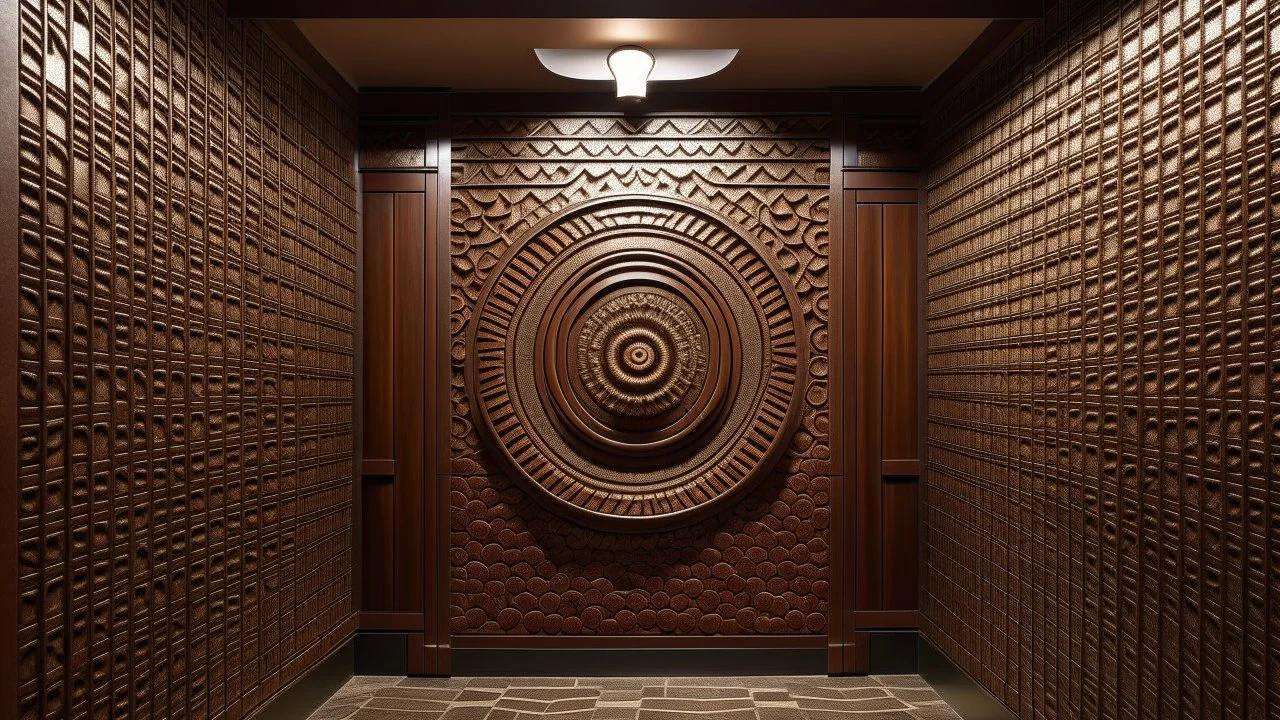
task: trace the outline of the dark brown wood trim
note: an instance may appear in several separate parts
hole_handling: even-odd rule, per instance
[[[406,634],[405,638],[406,650],[406,675],[422,675],[427,674],[424,653],[420,650],[425,646],[424,634],[420,632]]]
[[[845,227],[840,174],[845,144],[845,117],[837,111],[841,98],[836,96],[832,98],[831,139],[831,186],[828,191],[827,233],[830,239],[827,262],[831,265],[831,308],[828,315],[828,386],[827,397],[828,435],[831,446],[831,588],[828,598],[827,627],[827,673],[838,673],[844,664],[845,642],[845,625],[840,611],[845,599],[845,575],[841,571],[846,561],[847,540],[845,514],[845,425],[844,421],[845,373],[844,335],[841,331],[845,310],[844,276],[845,256]]]
[[[846,241],[841,166],[846,138],[844,116],[834,112],[831,119],[830,176],[828,206],[829,262],[831,269],[829,323],[829,385],[828,392],[829,434],[831,449],[830,472],[834,475],[843,475],[845,471],[847,446],[845,439],[844,392],[846,373],[844,366],[845,355],[842,351],[850,337],[844,333],[842,324],[846,311],[847,294],[840,291],[851,278],[845,276]],[[833,496],[832,517],[839,518],[839,509]],[[837,542],[836,550],[843,544]]]
[[[854,611],[854,624],[860,629],[918,629],[919,623],[919,612],[915,610],[888,610],[884,611]]]
[[[360,474],[367,476],[393,476],[395,473],[395,463],[394,459],[366,459],[362,459]]]
[[[421,631],[423,626],[423,614],[414,612],[375,611],[360,611],[358,618],[358,631]]]
[[[0,509],[0,576],[3,580],[0,596],[0,619],[0,638],[0,651],[5,658],[0,664],[0,717],[18,717],[17,687],[18,635],[18,512],[19,504],[17,474],[18,462],[18,338],[19,318],[18,264],[20,239],[18,222],[19,194],[18,135],[19,2],[9,0],[0,9],[0,135],[0,166],[4,174],[0,181],[0,279],[0,337],[7,338],[7,347],[0,355]]]
[[[869,190],[856,190],[856,201],[860,203],[905,204],[912,204],[918,202],[918,192],[914,189],[869,189]]]
[[[881,609],[883,533],[883,510],[881,492],[882,398],[883,308],[882,256],[884,232],[884,214],[882,205],[850,203],[845,209],[856,217],[856,231],[852,233],[851,243],[856,253],[856,278],[850,289],[856,297],[857,309],[855,345],[859,366],[852,376],[854,383],[851,402],[855,407],[857,429],[851,439],[856,455],[849,472],[856,497],[855,526],[857,530],[857,549],[853,563],[856,568],[853,598],[847,610]]]
[[[432,89],[425,88],[410,90],[394,90],[362,89],[359,96],[359,114],[361,118],[417,117],[424,120],[437,118],[440,112],[442,98],[449,93],[444,89]]]
[[[852,88],[835,91],[838,99],[834,113],[851,116],[873,116],[879,118],[890,116],[918,116],[923,108],[920,88],[905,88],[877,89]]]
[[[919,452],[917,507],[917,516],[920,520],[918,535],[917,567],[919,574],[916,607],[924,607],[921,600],[924,590],[925,551],[926,545],[924,534],[926,476],[928,465],[928,446],[927,437],[928,415],[927,379],[928,375],[928,349],[926,325],[927,314],[928,268],[927,236],[928,216],[927,173],[921,172],[919,178],[919,196],[921,201],[917,205],[917,305],[916,338],[918,383],[917,406],[917,433]]]
[[[228,0],[228,12],[232,17],[263,18],[859,18],[978,18],[1037,17],[1043,14],[1043,0],[898,0],[894,2],[879,0],[794,0],[784,3],[773,0],[723,0],[696,2],[681,0],[648,0],[644,2],[625,2],[621,0],[549,0],[533,3],[522,0],[490,0],[484,3],[424,2],[420,0],[364,0],[358,3],[347,0]]]
[[[381,171],[375,172],[369,171],[362,173],[363,192],[425,192],[425,179],[422,170],[417,170],[410,172],[389,172]]]
[[[427,274],[429,319],[428,338],[429,372],[433,378],[429,392],[428,416],[425,425],[432,434],[424,439],[428,457],[427,517],[424,559],[429,563],[426,571],[429,594],[425,609],[429,614],[425,625],[424,642],[426,672],[445,676],[451,673],[450,606],[450,501],[451,469],[450,330],[451,217],[449,212],[451,185],[450,95],[438,95],[435,120],[428,127],[428,155],[433,158],[441,170],[427,174],[428,222],[428,263]]]
[[[355,114],[358,108],[358,92],[315,48],[291,20],[280,20],[262,20],[257,23],[264,33],[273,39],[284,54],[292,60],[294,65],[307,75],[332,99],[350,113]]]
[[[807,114],[825,115],[832,110],[832,93],[823,91],[809,92],[657,92],[640,105],[631,106],[621,105],[611,93],[553,92],[451,92],[448,97],[452,113],[458,115],[651,115],[674,114],[710,115]],[[395,107],[395,94],[378,94],[370,96],[370,107],[377,107],[382,115]],[[416,101],[410,93],[404,102],[406,106],[413,106]],[[367,110],[362,102],[362,115]]]
[[[395,350],[393,430],[397,474],[394,485],[395,548],[393,565],[395,577],[394,610],[423,612],[426,586],[424,575],[425,561],[419,534],[427,519],[423,513],[425,490],[430,481],[429,454],[425,452],[423,441],[430,431],[425,427],[425,412],[433,383],[425,372],[432,359],[424,354],[426,336],[431,323],[430,309],[414,299],[425,297],[427,284],[425,272],[427,267],[425,227],[426,201],[423,193],[396,193],[394,197],[394,246],[391,273],[396,289],[392,337]]]
[[[918,476],[920,472],[920,461],[916,459],[885,459],[881,461],[882,470],[882,474],[886,476]]]
[[[916,189],[918,185],[918,175],[913,172],[868,170],[858,170],[843,172],[843,188],[848,189],[884,189],[889,188]]]
[[[1002,19],[997,16],[988,26],[952,64],[921,91],[922,110],[927,110],[960,88],[964,81],[973,75],[1042,17],[1042,14],[1019,19],[1009,18]]]
[[[482,635],[456,634],[452,637],[452,647],[460,649],[583,649],[628,648],[732,648],[739,649],[762,648],[823,648],[828,640],[823,635],[732,635],[710,636],[634,635],[562,636],[523,635]]]
[[[865,674],[870,672],[870,642],[871,634],[867,632],[851,632],[850,660],[845,673]]]

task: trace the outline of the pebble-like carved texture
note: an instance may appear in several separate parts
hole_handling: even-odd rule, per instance
[[[829,456],[827,390],[827,213],[830,151],[827,118],[574,118],[526,119],[473,117],[454,119],[452,186],[452,354],[453,368],[451,601],[454,633],[575,635],[676,634],[824,634],[828,590]],[[610,195],[645,195],[698,206],[744,230],[759,247],[767,249],[795,293],[802,321],[797,335],[806,352],[802,409],[797,430],[776,469],[740,498],[712,515],[676,528],[635,534],[592,529],[539,503],[487,448],[466,388],[467,338],[482,288],[508,247],[552,215]],[[650,348],[691,336],[679,329]],[[641,351],[634,358],[638,368],[648,362]]]
[[[1197,3],[1062,2],[925,124],[935,159],[928,172],[928,476],[924,494],[923,630],[959,665],[1024,718],[1280,718],[1280,333],[1280,125],[1280,7],[1277,3],[1209,0]]]
[[[24,0],[17,4],[20,26],[20,207],[20,268],[19,544],[20,652],[17,658],[21,718],[156,718],[243,717],[319,660],[352,632],[352,398],[355,237],[354,118],[332,103],[254,24],[228,20],[219,2],[69,2]]]

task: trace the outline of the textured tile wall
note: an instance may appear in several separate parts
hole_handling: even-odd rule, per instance
[[[925,633],[1023,718],[1280,718],[1280,377],[1280,5],[1262,0],[1186,0],[1160,2],[1063,2],[927,121],[934,157],[928,176],[928,476],[924,499],[925,554],[923,610]]]
[[[21,0],[20,11],[20,443],[20,657],[20,711],[23,718],[240,718],[322,656],[353,628],[351,587],[353,328],[356,198],[353,168],[355,121],[313,85],[255,25],[229,21],[217,2]]]
[[[829,127],[825,117],[690,117],[641,118],[573,117],[530,118],[455,117],[452,132],[453,435],[452,440],[452,632],[463,634],[617,635],[672,633],[684,635],[825,634],[828,608],[829,448],[827,382]],[[628,534],[588,529],[543,507],[506,473],[484,443],[464,387],[465,338],[477,296],[496,258],[548,215],[599,197],[623,192],[684,199],[736,223],[774,253],[792,281],[807,324],[809,378],[800,426],[775,472],[725,510],[690,525],[656,533]]]

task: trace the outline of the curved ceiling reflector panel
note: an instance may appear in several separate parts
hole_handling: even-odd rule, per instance
[[[671,81],[690,80],[709,76],[726,68],[737,55],[738,49],[647,49],[654,56],[655,64],[648,81]],[[538,48],[533,51],[542,65],[555,74],[572,79],[599,81],[612,81],[613,77],[608,68],[607,59],[613,48],[581,49],[556,49]]]

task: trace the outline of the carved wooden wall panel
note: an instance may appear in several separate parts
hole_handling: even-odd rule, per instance
[[[351,584],[353,333],[355,246],[354,119],[307,78],[255,25],[228,21],[219,3],[21,0],[20,207],[21,246],[19,488],[19,657],[4,659],[18,666],[20,714],[23,718],[243,717],[346,639],[353,627]]]
[[[455,633],[567,635],[686,634],[824,634],[827,626],[829,461],[827,367],[829,141],[826,117],[769,118],[456,118],[453,123],[452,264],[453,411],[452,426],[452,628]],[[708,497],[672,491],[669,506],[584,501],[591,514],[555,512],[554,491],[538,497],[534,478],[516,478],[512,468],[532,446],[550,463],[575,455],[602,463],[603,447],[643,464],[635,446],[650,442],[685,448],[691,468],[727,446],[707,439],[763,421],[777,429],[755,435],[788,439],[776,469],[722,504],[700,508],[716,492],[714,482],[701,486]],[[550,448],[542,431],[538,445],[506,434],[498,456],[485,441],[488,422],[502,434],[514,411],[533,411],[546,426],[559,425],[570,439]],[[563,378],[563,398],[519,397],[503,373],[540,372]],[[755,388],[726,420],[702,427],[695,408],[736,386]],[[607,267],[602,279],[632,273],[650,279],[599,293],[574,278]],[[768,440],[744,448],[746,466],[770,467]],[[600,257],[581,257],[564,237],[589,234]],[[539,262],[564,270],[545,286],[534,282]],[[790,382],[798,387],[794,435],[788,429]],[[721,365],[726,349],[736,343],[748,363]],[[719,372],[751,374],[748,384],[719,382]],[[686,506],[708,513],[692,520],[667,514]],[[615,345],[620,366],[610,367],[599,350]],[[745,285],[726,270],[735,260],[747,269]],[[663,244],[702,240],[677,252]],[[526,343],[528,333],[555,340]]]
[[[1200,2],[1063,2],[933,115],[928,125],[935,156],[928,182],[928,477],[925,489],[924,629],[946,653],[1024,718],[1280,718],[1280,466],[1280,161],[1280,56],[1277,45],[1280,9],[1275,2],[1207,0]]]

